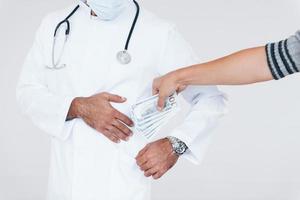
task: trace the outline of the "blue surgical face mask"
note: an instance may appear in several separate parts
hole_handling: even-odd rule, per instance
[[[119,16],[125,7],[125,1],[127,0],[87,0],[87,3],[90,7],[100,19],[105,20],[112,20]]]

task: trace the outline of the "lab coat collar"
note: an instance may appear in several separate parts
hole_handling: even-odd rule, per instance
[[[78,5],[79,3],[80,9],[81,7],[83,11],[92,17],[93,17],[91,14],[91,8],[86,4],[86,0],[78,0]]]

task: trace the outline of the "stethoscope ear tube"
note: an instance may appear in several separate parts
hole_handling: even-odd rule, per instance
[[[70,31],[70,24],[69,20],[63,20],[65,21],[61,21],[57,26],[54,33],[54,37],[56,37],[58,31],[61,26],[65,23],[67,26],[65,33],[65,35],[69,35]]]
[[[65,21],[61,21],[56,27],[54,33],[54,37],[56,37],[58,30],[61,26],[64,22],[65,24]]]
[[[65,24],[66,23],[67,24],[67,28],[65,32],[66,35],[69,35],[70,31],[70,24],[69,20],[66,20]]]
[[[77,11],[80,6],[78,4],[73,11],[62,21],[56,26],[54,33],[54,35],[52,47],[52,65],[51,69],[61,69],[67,66],[64,64],[63,64],[60,66],[58,66],[63,55],[63,54],[65,47],[66,42],[67,44],[68,37],[70,33],[71,26],[70,25],[69,18]],[[64,23],[68,26],[67,27],[65,33],[65,38],[62,50],[59,55],[58,58],[57,62],[55,62],[55,49],[57,37],[57,33],[59,29]],[[50,68],[48,65],[47,68]]]
[[[62,24],[66,23],[67,25],[66,35],[69,35],[70,31],[70,25],[69,18],[74,15],[74,13],[78,10],[80,6],[78,4],[72,11],[63,21],[59,22],[59,23],[56,27],[54,33],[54,38],[57,34],[57,32],[59,28],[60,28]]]

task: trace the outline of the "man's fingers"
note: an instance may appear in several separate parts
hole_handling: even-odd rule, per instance
[[[108,129],[110,132],[114,134],[114,136],[115,136],[120,139],[126,141],[128,141],[129,137],[128,139],[128,135],[125,134],[117,128],[113,126],[109,126]]]
[[[152,175],[153,179],[157,180],[157,179],[161,178],[164,174],[165,173],[158,172]]]
[[[134,123],[133,122],[131,119],[122,113],[116,110],[115,111],[115,116],[116,118],[124,123],[129,126],[132,127]]]
[[[108,130],[104,130],[106,131],[103,131],[103,135],[104,135],[110,140],[115,143],[120,143],[120,139],[118,138]]]
[[[154,167],[152,168],[151,168],[148,170],[144,172],[144,175],[147,177],[149,177],[157,173],[159,171]]]
[[[138,166],[142,166],[143,164],[147,162],[147,158],[144,156],[142,157],[141,157],[137,159],[136,160]]]
[[[152,94],[154,95],[158,94],[159,90],[159,86],[158,88],[159,82],[159,78],[157,78],[153,80],[152,87]]]
[[[159,92],[159,90],[158,89],[153,87],[152,89],[152,93],[153,95],[157,95]]]
[[[137,159],[143,156],[145,154],[143,153],[147,153],[146,152],[150,146],[149,144],[147,145],[140,151],[136,157],[136,159]]]
[[[122,97],[118,95],[111,94],[107,94],[108,101],[116,103],[123,103],[127,100],[126,99],[125,97]]]
[[[151,165],[152,164],[148,161],[146,162],[140,166],[140,168],[142,171],[146,171],[155,166]]]
[[[132,131],[126,126],[121,122],[119,120],[115,119],[112,123],[112,125],[119,129],[121,131],[128,136],[131,136],[132,135]]]
[[[153,179],[158,179],[162,177],[169,169],[167,168],[163,168],[159,170],[158,169],[157,173],[156,173],[152,175],[153,177]]]
[[[159,93],[159,88],[157,87],[155,81],[152,86],[152,94],[155,95]]]
[[[147,162],[148,161],[148,157],[146,153],[145,151],[145,153],[141,155],[136,158],[136,161],[139,166],[141,166]]]

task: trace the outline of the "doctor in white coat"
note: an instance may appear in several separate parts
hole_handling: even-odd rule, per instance
[[[51,156],[48,195],[48,200],[150,200],[150,192],[151,180],[145,176],[160,177],[174,165],[181,154],[177,154],[175,142],[186,145],[185,151],[182,156],[195,163],[199,163],[203,156],[208,144],[210,132],[224,111],[224,97],[214,86],[190,87],[184,91],[183,96],[193,107],[181,125],[167,135],[172,136],[173,140],[164,138],[149,142],[142,134],[130,130],[133,125],[129,117],[130,106],[140,99],[151,95],[151,89],[153,78],[159,76],[183,66],[191,65],[199,62],[196,58],[191,48],[178,32],[174,25],[159,18],[141,7],[140,12],[130,43],[128,51],[131,56],[131,60],[128,64],[120,63],[116,58],[116,54],[123,49],[131,26],[137,10],[135,3],[131,0],[88,0],[76,2],[68,8],[49,14],[42,22],[37,32],[34,43],[26,59],[17,89],[17,98],[21,108],[32,120],[35,125],[51,136]],[[54,51],[55,60],[63,53],[58,65],[54,67],[52,59],[53,34],[57,24],[67,17],[78,4],[79,6],[75,13],[68,20],[70,30],[68,39],[64,48],[63,47],[66,30],[68,24],[64,22],[57,32],[57,39]]]

